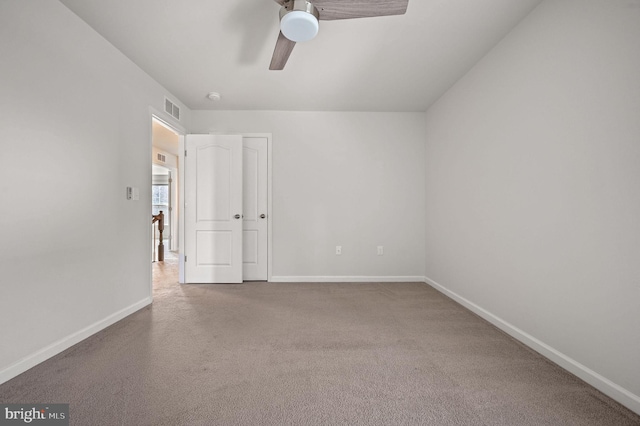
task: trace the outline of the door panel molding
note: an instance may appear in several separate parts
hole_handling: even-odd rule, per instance
[[[242,269],[242,190],[242,137],[238,135],[186,135],[185,181],[185,265],[185,281],[191,283],[241,283],[243,278]]]
[[[268,133],[244,133],[239,135],[244,142],[244,138],[265,138],[267,142],[267,210],[265,219],[267,223],[267,271],[266,280],[271,281],[273,274],[273,213],[272,196],[273,192],[272,187],[273,174],[272,169],[273,162],[272,157],[272,134]],[[179,255],[180,263],[179,283],[186,283],[187,281],[185,270],[185,260],[191,261],[191,259],[186,259],[186,254],[184,237],[185,233],[185,197],[181,197],[179,207],[181,212],[178,223],[180,242],[180,251]],[[189,135],[180,137],[179,166],[178,170],[179,174],[180,192],[186,194],[185,181],[185,167],[186,161],[185,154],[187,146],[186,139]],[[262,213],[257,212],[258,216]]]
[[[243,135],[243,239],[246,244],[243,248],[243,279],[250,281],[267,281],[269,277],[269,232],[270,226],[268,221],[270,192],[269,187],[269,137],[262,135]]]

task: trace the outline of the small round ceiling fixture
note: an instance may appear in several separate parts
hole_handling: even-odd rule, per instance
[[[213,101],[218,101],[221,99],[221,95],[219,93],[215,92],[209,92],[206,97],[210,100]]]
[[[319,28],[319,23],[318,19],[319,15],[317,9],[309,2],[305,0],[293,0],[290,4],[282,8],[280,14],[280,28],[284,36],[290,40],[296,42],[303,42],[311,40],[317,35]]]

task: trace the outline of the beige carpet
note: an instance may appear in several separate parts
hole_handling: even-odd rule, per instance
[[[0,386],[0,402],[70,402],[71,425],[554,425],[640,425],[640,418],[607,397],[520,344],[423,283],[306,283],[179,286],[176,281],[174,260],[155,265],[159,280],[153,305],[133,315],[20,376]]]

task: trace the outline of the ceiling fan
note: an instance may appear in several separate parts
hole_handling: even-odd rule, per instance
[[[409,0],[274,0],[282,6],[280,12],[280,33],[278,37],[269,70],[282,70],[286,63],[296,43],[310,40],[317,35],[319,28],[319,20],[334,20],[396,15],[401,15],[406,12]]]

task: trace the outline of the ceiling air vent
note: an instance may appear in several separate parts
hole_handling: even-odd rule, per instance
[[[179,121],[180,119],[180,108],[167,98],[165,96],[165,111],[177,120]]]
[[[166,156],[160,153],[157,153],[157,160],[163,163],[166,163]]]

